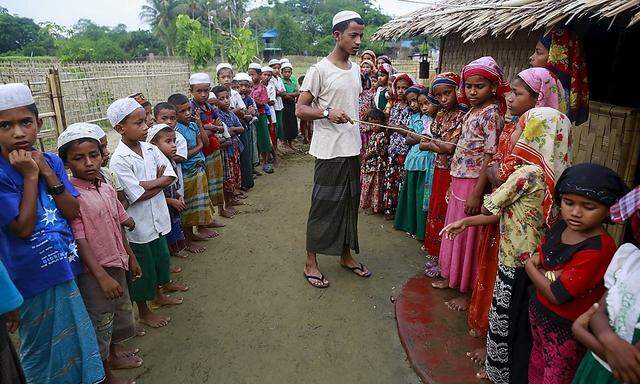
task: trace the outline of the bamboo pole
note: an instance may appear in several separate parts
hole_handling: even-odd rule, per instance
[[[452,145],[463,149],[471,151],[471,149],[456,143],[436,139],[431,136],[424,135],[416,133],[407,129],[400,127],[391,126],[374,123],[362,121],[360,120],[352,119],[352,121],[362,124],[366,124],[379,127],[384,129],[393,130],[401,133],[414,135],[424,139],[444,144]]]

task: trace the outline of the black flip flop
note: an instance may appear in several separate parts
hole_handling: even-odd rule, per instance
[[[372,272],[370,271],[369,270],[367,274],[363,275],[357,272],[359,271],[363,273],[365,272],[364,265],[360,262],[359,265],[354,267],[349,267],[343,264],[341,264],[342,267],[347,269],[349,270],[358,276],[363,278],[367,278],[371,276],[372,276]]]
[[[311,275],[307,275],[307,274],[303,272],[303,274],[308,283],[312,286],[316,288],[322,289],[327,288],[329,287],[329,283],[325,278],[323,274],[320,275],[320,277],[315,276]],[[324,285],[315,285],[311,283],[310,279],[321,282]]]

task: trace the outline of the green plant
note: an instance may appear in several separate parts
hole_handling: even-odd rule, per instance
[[[243,27],[241,27],[236,29],[234,34],[230,38],[228,53],[227,54],[229,59],[234,66],[239,69],[246,69],[257,54],[257,50],[254,38],[250,29]]]
[[[176,50],[180,54],[186,55],[192,59],[195,67],[200,68],[204,67],[209,60],[213,59],[215,51],[212,40],[207,37],[203,34],[201,25],[199,21],[191,19],[188,15],[178,15],[176,20],[177,42]]]

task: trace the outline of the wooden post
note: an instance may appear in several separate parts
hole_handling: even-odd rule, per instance
[[[49,68],[49,72],[46,79],[52,105],[56,123],[56,136],[59,136],[62,131],[66,128],[66,119],[63,102],[63,97],[58,68]]]

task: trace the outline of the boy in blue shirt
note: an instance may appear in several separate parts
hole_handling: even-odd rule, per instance
[[[29,88],[23,84],[0,84],[0,207],[0,249],[10,250],[1,256],[12,280],[25,300],[20,309],[20,353],[26,380],[34,383],[65,382],[97,383],[104,379],[104,372],[100,358],[95,334],[73,276],[80,272],[79,256],[68,221],[77,217],[79,206],[75,197],[79,194],[68,180],[62,161],[55,155],[38,151],[33,147],[42,123]]]

